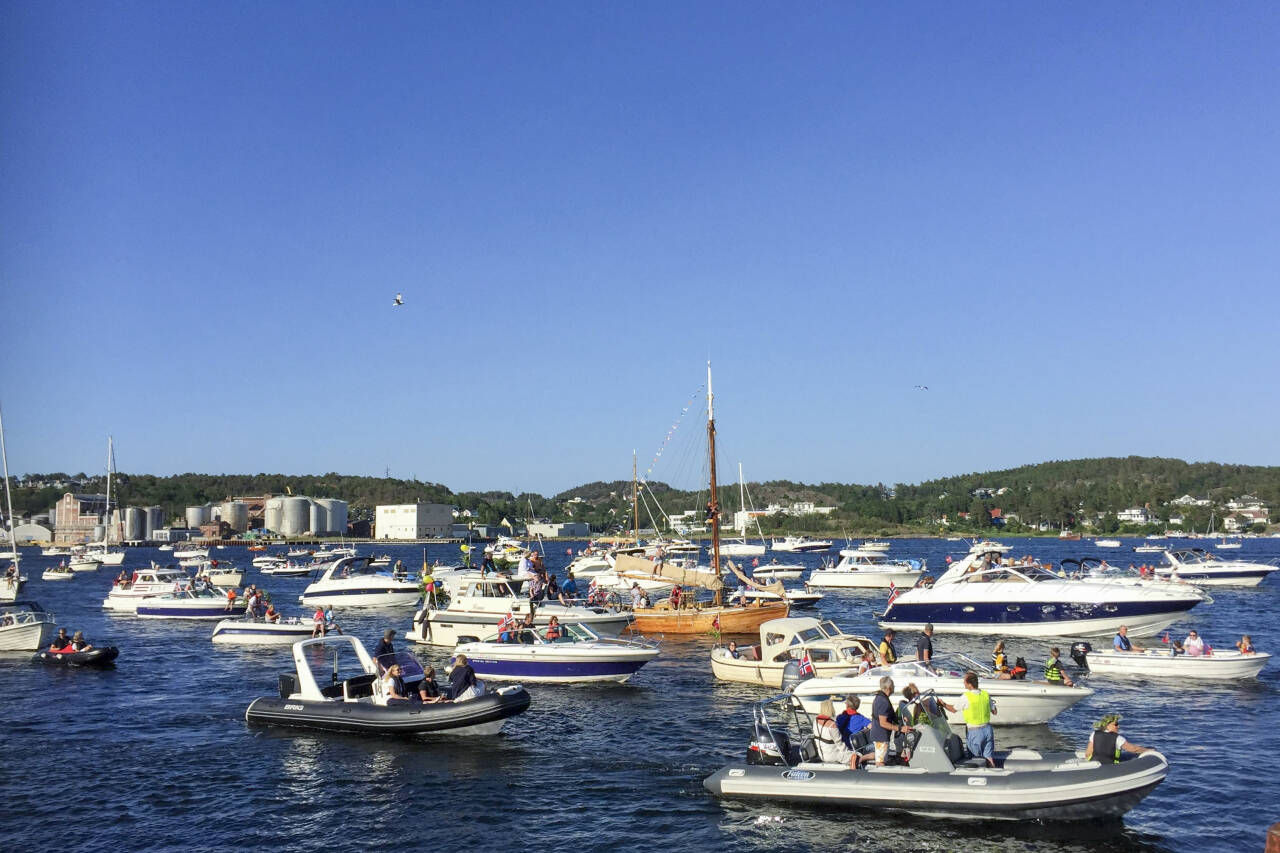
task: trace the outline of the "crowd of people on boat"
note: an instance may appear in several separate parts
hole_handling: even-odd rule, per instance
[[[387,705],[430,704],[445,702],[460,702],[483,695],[485,691],[483,683],[477,678],[474,670],[465,654],[457,654],[447,671],[448,683],[444,688],[437,684],[435,667],[425,666],[421,680],[406,680],[403,665],[399,662],[394,645],[396,629],[386,629],[374,649],[372,657],[378,669],[383,693]]]

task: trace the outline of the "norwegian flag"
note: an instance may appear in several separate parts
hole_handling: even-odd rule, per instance
[[[1163,634],[1161,639],[1162,643],[1167,644],[1171,643],[1169,631],[1167,629]]]
[[[799,666],[799,672],[801,676],[808,675],[815,675],[815,669],[808,653],[806,652],[804,656],[800,659]]]
[[[886,607],[891,606],[900,593],[899,589],[891,579],[889,587],[889,595]]]
[[[598,584],[597,580],[593,578],[590,582],[588,589],[588,594],[591,595],[595,593],[598,588]]]
[[[712,626],[714,630],[718,632],[720,629],[720,624],[719,615],[717,614],[713,620]]]
[[[509,611],[501,620],[498,626],[499,632],[508,632],[512,630],[516,627],[516,620],[512,612]]]
[[[752,566],[754,567],[758,567],[759,565],[759,561],[758,557],[752,559]]]

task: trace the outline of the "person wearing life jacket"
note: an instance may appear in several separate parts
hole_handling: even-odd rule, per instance
[[[878,650],[881,662],[886,665],[890,665],[896,663],[898,658],[894,644],[894,640],[896,637],[896,631],[890,627],[884,634]]]
[[[1005,645],[1003,640],[998,640],[994,648],[992,655],[992,669],[1002,678],[1008,678],[1009,668],[1007,657],[1004,650]]]
[[[1073,682],[1062,666],[1059,659],[1060,651],[1058,647],[1051,647],[1050,652],[1050,656],[1045,665],[1045,680],[1052,684],[1070,687],[1074,686]]]
[[[1025,680],[1028,670],[1026,660],[1022,657],[1017,657],[1013,665],[1010,669],[1008,675],[1011,680]]]
[[[558,617],[553,615],[550,618],[548,626],[545,633],[545,637],[549,642],[560,638],[564,636],[563,631],[559,623]]]
[[[846,764],[852,769],[856,769],[860,763],[860,756],[845,743],[837,723],[833,698],[827,698],[821,702],[819,713],[813,722],[813,733],[817,748],[819,760],[825,763]]]
[[[1101,719],[1091,734],[1085,753],[1085,760],[1096,760],[1102,763],[1120,763],[1124,752],[1135,754],[1151,751],[1151,748],[1141,746],[1131,742],[1118,733],[1118,726],[1122,717],[1118,714],[1108,714]]]
[[[964,684],[966,688],[957,707],[962,710],[967,729],[966,742],[970,752],[976,757],[984,758],[989,767],[994,767],[994,735],[990,720],[996,713],[995,703],[987,692],[979,688],[977,673],[971,670],[964,675]]]
[[[1121,625],[1113,640],[1113,647],[1116,652],[1142,652],[1146,649],[1134,645],[1129,639],[1127,635],[1127,626]]]

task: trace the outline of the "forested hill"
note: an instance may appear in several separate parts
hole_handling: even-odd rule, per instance
[[[1248,495],[1280,507],[1280,467],[1193,463],[1164,458],[1128,457],[1045,462],[1001,471],[966,474],[914,484],[808,484],[780,481],[747,484],[753,508],[808,502],[837,509],[828,516],[772,516],[767,526],[776,531],[803,530],[831,533],[937,529],[944,515],[952,528],[985,525],[995,509],[1001,519],[1013,513],[1023,525],[1073,525],[1133,507],[1149,506],[1161,525],[1173,514],[1185,515],[1188,525],[1203,529],[1210,512],[1229,501]],[[532,518],[588,521],[596,531],[616,527],[630,516],[630,481],[592,482],[550,497],[506,492],[454,492],[442,484],[412,480],[328,474],[318,476],[185,474],[167,477],[123,473],[112,485],[121,502],[134,506],[161,505],[175,518],[185,507],[239,496],[287,493],[348,500],[353,518],[370,517],[376,505],[420,501],[453,504],[485,523]],[[13,493],[16,511],[45,512],[65,491],[102,492],[105,478],[57,473],[24,476]],[[704,506],[707,494],[676,491],[661,482],[644,486],[643,504],[674,514]],[[720,502],[730,510],[738,508],[737,484],[724,486]],[[1186,507],[1168,504],[1184,494],[1213,502],[1209,507]]]

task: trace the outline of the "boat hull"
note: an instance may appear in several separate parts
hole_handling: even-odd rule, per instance
[[[904,812],[930,817],[989,820],[1083,821],[1118,818],[1133,808],[1163,781],[1169,768],[1166,758],[1155,751],[1115,764],[1077,761],[1072,753],[1059,754],[1058,769],[1020,769],[1012,773],[965,766],[949,773],[922,773],[916,768],[901,766],[852,770],[842,765],[802,764],[794,767],[732,763],[705,780],[705,788],[722,797],[815,804]],[[1015,763],[1005,758],[1006,769]]]
[[[415,605],[421,597],[418,587],[389,582],[384,584],[344,587],[314,590],[311,586],[298,598],[302,604],[311,607],[333,605],[339,607],[401,607]]]
[[[224,601],[216,601],[190,606],[183,606],[177,603],[169,603],[156,599],[145,599],[137,604],[136,615],[141,618],[189,619],[196,620],[226,619],[228,615]]]
[[[1143,652],[1090,651],[1085,658],[1091,673],[1110,675],[1203,680],[1228,680],[1256,678],[1272,656],[1268,653],[1242,654],[1238,652],[1215,652],[1208,656],[1171,655],[1165,650],[1149,649]]]
[[[785,602],[763,602],[759,604],[736,607],[732,606],[670,609],[662,608],[638,608],[633,611],[632,631],[644,634],[706,634],[717,630],[721,633],[732,634],[756,634],[761,624],[772,619],[787,617],[790,606]]]
[[[470,642],[496,633],[499,622],[508,610],[497,612],[475,611],[457,611],[445,609],[420,611],[416,614],[413,625],[406,635],[407,640],[422,644],[452,647],[460,642]],[[534,624],[542,628],[548,625],[551,617],[556,616],[562,623],[571,622],[585,625],[602,637],[617,637],[631,622],[631,618],[626,612],[592,611],[580,612],[582,608],[565,608],[555,604],[535,609]],[[527,612],[527,606],[523,611],[511,608],[518,618],[522,612]]]
[[[524,712],[530,704],[529,693],[519,686],[513,686],[466,701],[386,706],[365,702],[320,701],[291,698],[265,697],[254,700],[246,710],[246,722],[252,725],[269,725],[352,733],[405,736],[412,735],[493,735],[498,733],[507,719]]]
[[[990,721],[995,726],[1044,724],[1094,693],[1091,689],[1079,687],[1071,688],[1033,682],[1020,682],[1028,688],[1020,693],[1001,692],[993,680],[986,680],[983,685],[996,703],[997,712]],[[840,683],[851,679],[822,679],[831,682],[806,689],[806,681],[796,686],[795,695],[809,712],[816,715],[823,700],[835,695],[844,696],[850,694],[858,695],[864,708],[870,708],[875,696],[875,687],[869,684],[855,686]],[[915,680],[917,687],[924,692],[933,690],[939,698],[957,707],[965,689],[957,677],[949,685],[928,683],[923,680]],[[952,725],[964,725],[963,712],[946,712],[947,721]],[[997,682],[1002,686],[1007,682]]]
[[[919,570],[885,571],[867,571],[863,570],[849,571],[815,570],[806,582],[806,587],[833,588],[887,588],[892,585],[902,588],[911,588],[924,572]]]
[[[310,638],[314,631],[314,623],[292,622],[271,623],[238,619],[224,619],[216,625],[211,638],[212,642],[218,644],[263,645],[291,645],[299,640]]]
[[[0,628],[0,651],[35,651],[46,645],[53,634],[55,628],[54,621],[31,622]]]
[[[102,647],[83,652],[54,652],[46,650],[39,651],[33,658],[31,662],[52,666],[66,666],[96,668],[111,666],[119,655],[118,647]]]
[[[490,644],[467,644],[459,647],[458,651],[464,652],[478,676],[486,680],[555,683],[625,682],[657,655],[657,649],[650,649],[594,654],[571,650],[561,654],[559,649],[543,647],[528,647],[528,654],[506,653],[502,650],[489,648]]]
[[[1121,625],[1127,625],[1131,636],[1153,636],[1169,626],[1202,600],[1198,597],[1182,599],[1165,597],[1141,600],[1108,602],[1060,601],[1046,599],[1018,601],[965,601],[911,602],[908,592],[892,604],[879,624],[883,627],[911,631],[921,631],[926,624],[932,624],[938,632],[1029,637],[1065,636],[1097,637],[1115,633]]]

